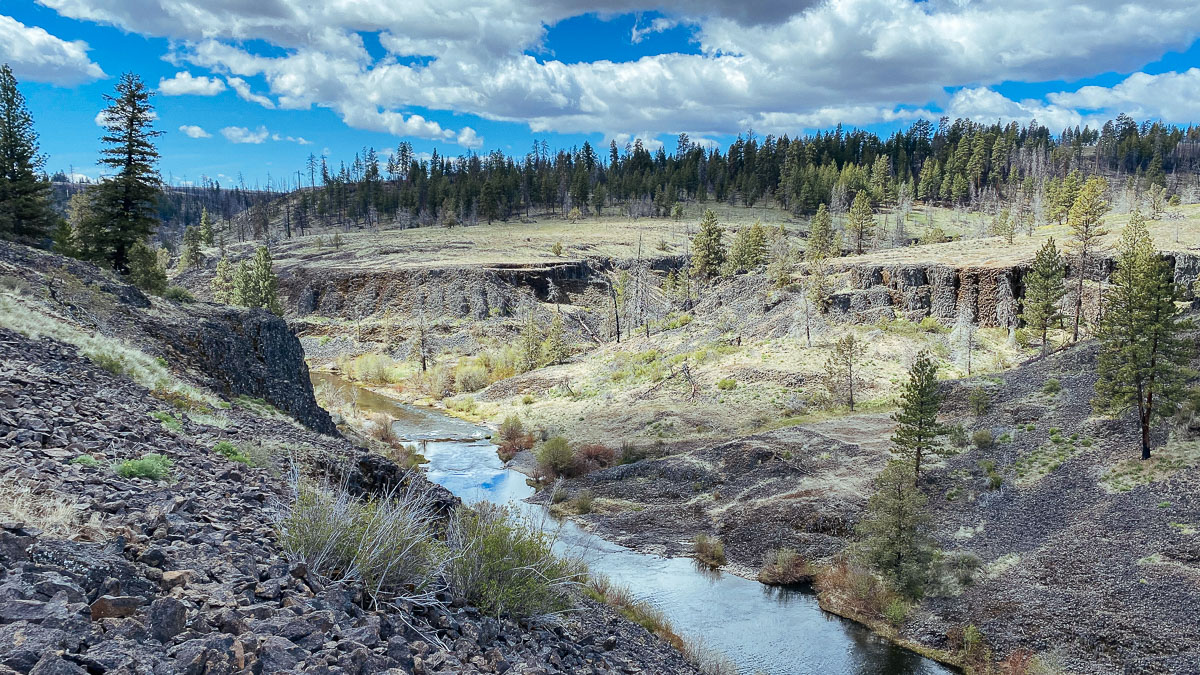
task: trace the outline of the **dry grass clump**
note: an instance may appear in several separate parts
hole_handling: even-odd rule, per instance
[[[696,559],[712,567],[719,567],[725,564],[726,560],[723,542],[718,538],[707,535],[702,533],[697,536],[693,544],[693,553]]]
[[[28,480],[23,480],[11,473],[0,479],[0,520],[18,522],[40,530],[48,537],[63,539],[92,540],[104,537],[100,514],[93,514],[90,520],[85,522],[82,518],[81,505],[70,497],[50,489],[43,488]]]
[[[887,620],[892,623],[896,623],[897,608],[905,605],[903,598],[867,570],[842,558],[817,572],[814,579],[814,585],[822,601],[827,602],[840,609],[862,618]]]
[[[584,587],[585,594],[597,601],[613,607],[622,615],[682,651],[686,648],[685,642],[675,631],[662,611],[646,602],[635,599],[627,587],[614,584],[606,577],[599,575],[590,575]]]
[[[407,373],[406,365],[386,355],[375,353],[368,353],[352,357],[345,356],[338,359],[338,369],[346,377],[351,380],[380,385],[397,383],[403,380]]]
[[[810,567],[803,557],[793,549],[787,548],[771,549],[766,555],[763,566],[758,575],[758,582],[769,585],[784,585],[795,584],[810,580],[813,576]]]
[[[738,675],[739,671],[735,663],[728,657],[718,650],[709,646],[701,640],[686,640],[681,651],[685,658],[704,675]]]

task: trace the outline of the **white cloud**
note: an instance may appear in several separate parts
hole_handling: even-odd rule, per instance
[[[273,141],[280,141],[293,142],[302,145],[310,145],[313,143],[302,137],[284,136],[274,132],[271,136]]]
[[[469,149],[475,149],[483,146],[483,138],[477,135],[473,128],[467,126],[460,129],[456,136],[456,140],[457,144]]]
[[[167,96],[188,95],[213,96],[225,90],[226,86],[220,79],[201,76],[197,78],[186,71],[181,71],[171,78],[164,78],[159,81],[158,92]]]
[[[1200,35],[1200,3],[1191,0],[1136,3],[1125,0],[926,0],[800,0],[791,2],[715,0],[598,0],[411,0],[401,3],[313,3],[302,0],[271,0],[250,4],[182,0],[38,0],[63,14],[175,40],[174,60],[219,72],[241,97],[267,107],[333,109],[348,126],[469,145],[481,142],[474,131],[448,129],[413,108],[471,114],[489,119],[526,122],[533,131],[617,133],[640,128],[648,139],[685,130],[698,137],[735,133],[750,126],[765,134],[844,123],[863,124],[912,118],[931,110],[975,110],[984,115],[1034,116],[1047,123],[1080,114],[1073,104],[1095,97],[1192,119],[1191,100],[1168,106],[1166,98],[1188,93],[1195,76],[1156,80],[1153,86],[1130,80],[1124,90],[1071,92],[1073,99],[1013,102],[989,89],[1001,82],[1071,80],[1109,71],[1130,72],[1172,50],[1187,49]],[[568,64],[532,56],[558,21],[584,13],[610,14],[658,8],[665,16],[633,30],[631,40],[681,24],[691,30],[701,54],[660,54],[626,62],[597,61]],[[359,33],[376,33],[388,56],[373,60]],[[260,56],[242,46],[254,39],[277,47],[275,56]],[[271,98],[251,91],[244,78],[261,77]]]
[[[267,97],[262,95],[256,94],[251,91],[250,86],[245,80],[237,77],[231,77],[226,79],[230,87],[234,89],[237,94],[240,98],[249,102],[255,103],[269,109],[275,109],[275,104]]]
[[[212,135],[201,127],[196,125],[183,125],[179,127],[179,131],[191,138],[198,139],[210,138]]]
[[[267,140],[270,134],[265,126],[260,126],[255,130],[251,130],[245,127],[233,126],[221,128],[220,132],[229,142],[237,144],[261,144]]]
[[[632,29],[631,38],[631,44],[639,44],[649,35],[655,33],[660,33],[675,27],[678,23],[677,21],[662,17],[658,17],[653,20],[650,25],[643,28],[639,27],[636,21]]]
[[[8,16],[0,15],[0,63],[8,63],[17,78],[51,83],[65,86],[83,83],[106,77],[104,71],[88,57],[89,45],[83,41],[65,41],[36,26],[28,26]]]

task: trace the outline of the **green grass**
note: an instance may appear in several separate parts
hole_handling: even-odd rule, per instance
[[[1151,459],[1141,460],[1137,448],[1130,448],[1130,457],[1109,468],[1100,479],[1101,485],[1110,492],[1127,492],[1143,485],[1148,485],[1168,478],[1180,471],[1200,464],[1200,441],[1190,441],[1186,442],[1172,441],[1153,451]]]
[[[152,453],[135,460],[126,460],[115,465],[114,472],[124,478],[143,478],[156,481],[166,480],[171,476],[170,472],[173,462],[168,458],[162,455]]]
[[[70,460],[69,464],[79,465],[88,468],[93,468],[101,464],[91,454],[82,454]]]
[[[228,441],[223,440],[216,443],[212,449],[214,453],[218,454],[232,461],[244,464],[249,466],[254,465],[252,461],[239,447]]]
[[[166,411],[152,411],[149,416],[159,421],[164,429],[178,433],[183,433],[182,419],[170,412]]]
[[[1020,457],[1014,464],[1018,484],[1030,484],[1058,469],[1062,464],[1091,447],[1093,443],[1091,439],[1081,437],[1077,434],[1067,437],[1062,436],[1058,428],[1050,427],[1049,443],[1038,447]]]

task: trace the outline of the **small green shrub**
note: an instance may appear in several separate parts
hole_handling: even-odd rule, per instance
[[[88,468],[93,468],[99,465],[99,461],[89,454],[82,454],[69,461],[69,464],[79,465]]]
[[[482,502],[473,507],[458,509],[448,528],[447,539],[454,554],[448,569],[448,578],[455,591],[486,614],[495,616],[536,617],[560,612],[571,606],[569,589],[576,585],[583,568],[578,562],[560,557],[553,552],[554,537],[508,508]]]
[[[522,405],[529,405],[533,404],[536,400],[534,396],[529,394],[525,394],[522,398]]]
[[[919,325],[920,330],[927,333],[938,334],[950,333],[950,328],[944,325],[936,318],[932,316],[926,316],[921,321]]]
[[[151,453],[135,460],[126,460],[117,464],[114,468],[115,473],[124,478],[143,478],[158,481],[165,480],[170,477],[170,472],[173,462],[168,458],[159,454]]]
[[[178,433],[182,433],[183,429],[182,424],[182,420],[171,413],[166,411],[155,411],[150,413],[150,417],[154,418],[162,424],[163,428]]]
[[[800,583],[811,578],[812,574],[808,564],[800,554],[791,548],[771,549],[766,555],[763,566],[758,575],[759,582],[770,585],[784,585]]]
[[[693,553],[697,559],[713,567],[719,567],[725,565],[726,561],[723,543],[718,538],[702,533],[696,536],[693,546]]]
[[[955,447],[960,448],[964,448],[970,443],[965,428],[960,423],[952,426],[948,428],[947,437],[948,441]]]
[[[215,444],[213,448],[213,452],[222,456],[229,460],[247,465],[252,465],[252,461],[239,447],[228,441],[222,440]]]
[[[883,615],[886,620],[894,626],[900,627],[906,620],[910,610],[910,605],[901,598],[894,598],[883,607]]]
[[[622,443],[620,455],[620,464],[632,464],[652,457],[651,453],[646,446],[638,445],[626,441]]]
[[[464,393],[472,393],[480,390],[484,388],[489,384],[487,370],[483,366],[477,365],[467,365],[459,368],[455,375],[455,386],[458,391]]]
[[[981,429],[974,432],[971,437],[972,442],[977,449],[984,450],[990,449],[994,444],[994,439],[991,430],[987,429]]]
[[[574,504],[576,511],[580,514],[587,514],[592,512],[595,496],[591,490],[585,489],[578,494],[574,500]]]
[[[722,391],[730,391],[735,389],[737,385],[737,381],[732,378],[723,378],[717,382],[717,388]]]
[[[561,436],[557,436],[544,441],[537,451],[538,468],[545,475],[552,477],[573,475],[575,471],[575,456],[566,438]]]
[[[1049,395],[1053,395],[1059,393],[1061,390],[1061,384],[1059,380],[1055,378],[1049,378],[1044,384],[1042,388],[1042,392]]]
[[[968,395],[968,404],[973,414],[978,417],[987,413],[991,405],[991,395],[985,388],[977,386],[971,389]]]
[[[192,293],[182,286],[173,285],[167,287],[162,296],[168,300],[181,303],[194,303],[196,299]]]

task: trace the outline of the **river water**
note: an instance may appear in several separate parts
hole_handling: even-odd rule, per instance
[[[954,671],[878,637],[860,625],[821,610],[810,588],[774,588],[702,566],[687,558],[670,558],[640,553],[608,541],[567,521],[561,524],[557,545],[583,556],[590,568],[631,589],[633,595],[662,609],[680,635],[701,641],[731,658],[743,674],[765,672],[774,675],[822,675],[826,674],[917,675],[949,674]],[[539,515],[541,507],[521,503],[534,492],[523,474],[503,467],[484,428],[434,412],[401,404],[367,390],[356,389],[357,405],[363,410],[386,413],[396,420],[394,427],[398,437],[420,445],[429,479],[442,485],[467,502],[486,500],[496,503],[514,503]],[[354,387],[327,373],[313,373],[313,381],[344,387]]]

